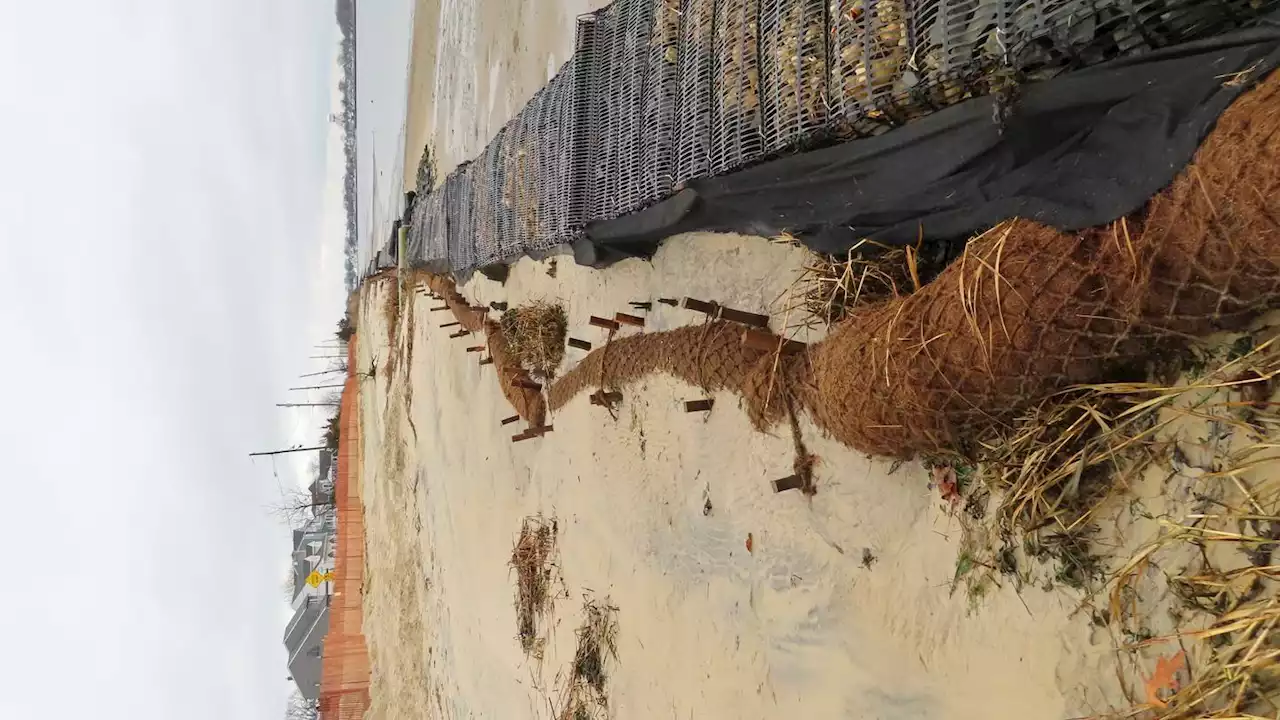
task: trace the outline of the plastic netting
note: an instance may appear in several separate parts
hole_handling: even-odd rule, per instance
[[[1280,7],[1280,0],[622,0],[578,20],[574,57],[495,137],[478,159],[452,172],[439,189],[420,188],[410,230],[409,263],[470,269],[573,241],[588,222],[617,217],[663,199],[692,179],[721,174],[808,145],[876,134],[967,98],[985,94],[1016,96],[1016,85],[1107,60],[1222,32],[1245,24]]]

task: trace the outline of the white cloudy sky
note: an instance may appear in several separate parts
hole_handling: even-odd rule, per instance
[[[0,719],[85,718],[172,720],[280,718],[286,692],[280,584],[287,551],[285,533],[263,510],[279,493],[270,463],[250,463],[246,453],[314,438],[311,420],[273,409],[297,374],[316,368],[305,358],[337,319],[341,300],[340,214],[335,214],[328,123],[337,39],[328,0],[0,0],[0,310],[3,314],[0,371],[8,384],[0,426],[0,543],[5,549],[0,600]]]

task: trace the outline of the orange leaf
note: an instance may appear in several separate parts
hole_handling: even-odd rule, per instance
[[[748,533],[745,544],[746,549],[749,553],[753,553],[753,537],[752,533]]]
[[[1156,667],[1152,675],[1145,680],[1146,697],[1148,704],[1161,709],[1168,706],[1160,694],[1163,690],[1174,694],[1181,688],[1177,678],[1177,673],[1186,667],[1185,652],[1181,651],[1168,658],[1161,656],[1157,657]]]
[[[947,466],[935,466],[932,470],[933,479],[941,495],[942,499],[954,505],[960,503],[961,497],[954,468]]]

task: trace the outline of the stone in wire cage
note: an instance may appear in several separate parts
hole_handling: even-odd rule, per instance
[[[449,268],[462,271],[574,240],[590,221],[611,219],[659,201],[689,181],[724,173],[806,146],[875,134],[975,96],[1016,97],[1017,86],[1097,63],[1230,30],[1278,9],[1280,0],[622,0],[578,20],[574,56],[465,170],[452,172],[443,185],[419,199],[410,234],[413,255],[429,256],[444,252]]]

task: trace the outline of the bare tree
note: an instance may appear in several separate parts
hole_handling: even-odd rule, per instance
[[[280,589],[284,598],[288,603],[292,603],[295,598],[295,580],[293,567],[291,565],[283,578]]]
[[[303,697],[299,691],[295,690],[290,696],[288,700],[286,709],[285,720],[318,720],[319,716],[318,704]]]
[[[316,515],[321,514],[330,508],[334,507],[334,498],[332,493],[325,493],[320,496],[313,496],[307,489],[295,488],[285,492],[278,503],[273,505],[268,508],[272,515],[285,525],[291,529],[299,529],[303,527]]]

